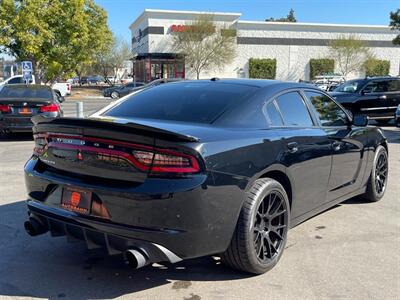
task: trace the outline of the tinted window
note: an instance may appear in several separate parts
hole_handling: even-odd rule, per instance
[[[280,114],[276,108],[275,103],[274,101],[273,101],[268,104],[267,103],[266,109],[267,113],[270,123],[271,126],[282,126],[283,124],[283,122]]]
[[[331,99],[327,96],[321,93],[315,92],[306,91],[305,94],[310,100],[315,109],[317,115],[320,121],[322,126],[342,126],[347,124],[348,120],[346,115],[342,109]]]
[[[364,93],[371,93],[386,92],[388,91],[389,81],[372,81],[368,83],[363,90]]]
[[[276,101],[282,114],[285,125],[290,126],[300,126],[307,127],[313,125],[311,118],[303,100],[299,93],[295,92],[291,92],[282,95],[276,98]]]
[[[142,91],[132,95],[122,102],[105,113],[108,116],[166,120],[201,123],[210,123],[222,114],[227,109],[232,106],[240,104],[242,99],[246,99],[257,87],[241,85],[209,82],[211,83],[200,82],[198,83],[189,82],[175,84],[171,83],[148,89]]]
[[[129,83],[125,86],[131,88],[135,87],[135,83]]]
[[[8,84],[15,84],[22,83],[22,78],[20,77],[15,77],[17,78],[10,79],[8,82]]]
[[[3,98],[22,98],[27,99],[31,98],[40,99],[52,99],[53,95],[51,90],[52,89],[43,87],[44,88],[32,88],[28,86],[21,86],[15,87],[9,86],[5,86],[1,89],[0,93],[0,97]]]
[[[335,89],[334,88],[334,92],[340,92],[355,93],[359,91],[365,83],[365,80],[350,80],[342,84]]]
[[[391,92],[400,92],[400,80],[391,80],[390,82],[389,80],[388,91]]]

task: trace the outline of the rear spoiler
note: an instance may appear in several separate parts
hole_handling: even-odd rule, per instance
[[[85,128],[90,129],[96,129],[113,130],[118,132],[122,132],[140,134],[148,136],[152,136],[156,135],[157,137],[164,138],[169,140],[185,142],[198,142],[200,139],[193,136],[167,130],[138,123],[125,119],[117,119],[101,117],[83,118],[69,118],[71,117],[53,118],[47,117],[40,115],[36,115],[31,119],[34,124],[34,133],[46,131],[54,131],[54,126],[58,127],[70,128],[72,127],[80,129],[80,133],[84,135]]]

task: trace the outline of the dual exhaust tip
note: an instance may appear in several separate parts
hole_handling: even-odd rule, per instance
[[[134,269],[138,269],[147,265],[150,263],[149,256],[146,251],[142,249],[137,248],[135,249],[129,249],[124,252],[124,259],[126,264],[134,268]],[[45,233],[49,230],[47,223],[43,222],[40,218],[35,216],[36,215],[31,215],[27,221],[24,224],[25,231],[31,236],[37,236]]]

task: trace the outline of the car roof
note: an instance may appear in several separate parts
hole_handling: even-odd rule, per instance
[[[310,89],[321,90],[313,84],[306,83],[302,83],[283,81],[278,80],[262,79],[241,79],[243,78],[237,79],[236,78],[230,79],[225,79],[213,78],[211,79],[192,80],[188,80],[172,83],[175,84],[200,83],[205,83],[214,82],[220,84],[228,84],[243,85],[252,86],[260,88],[273,88],[273,90],[277,89],[284,90],[294,88],[292,89],[299,88],[297,89],[305,88]]]

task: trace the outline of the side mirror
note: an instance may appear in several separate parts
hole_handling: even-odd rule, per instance
[[[59,95],[57,95],[57,100],[61,103],[65,101],[65,98],[63,96]]]
[[[354,115],[353,120],[353,122],[352,122],[354,126],[363,127],[367,126],[368,124],[368,117],[367,117],[364,115]]]

